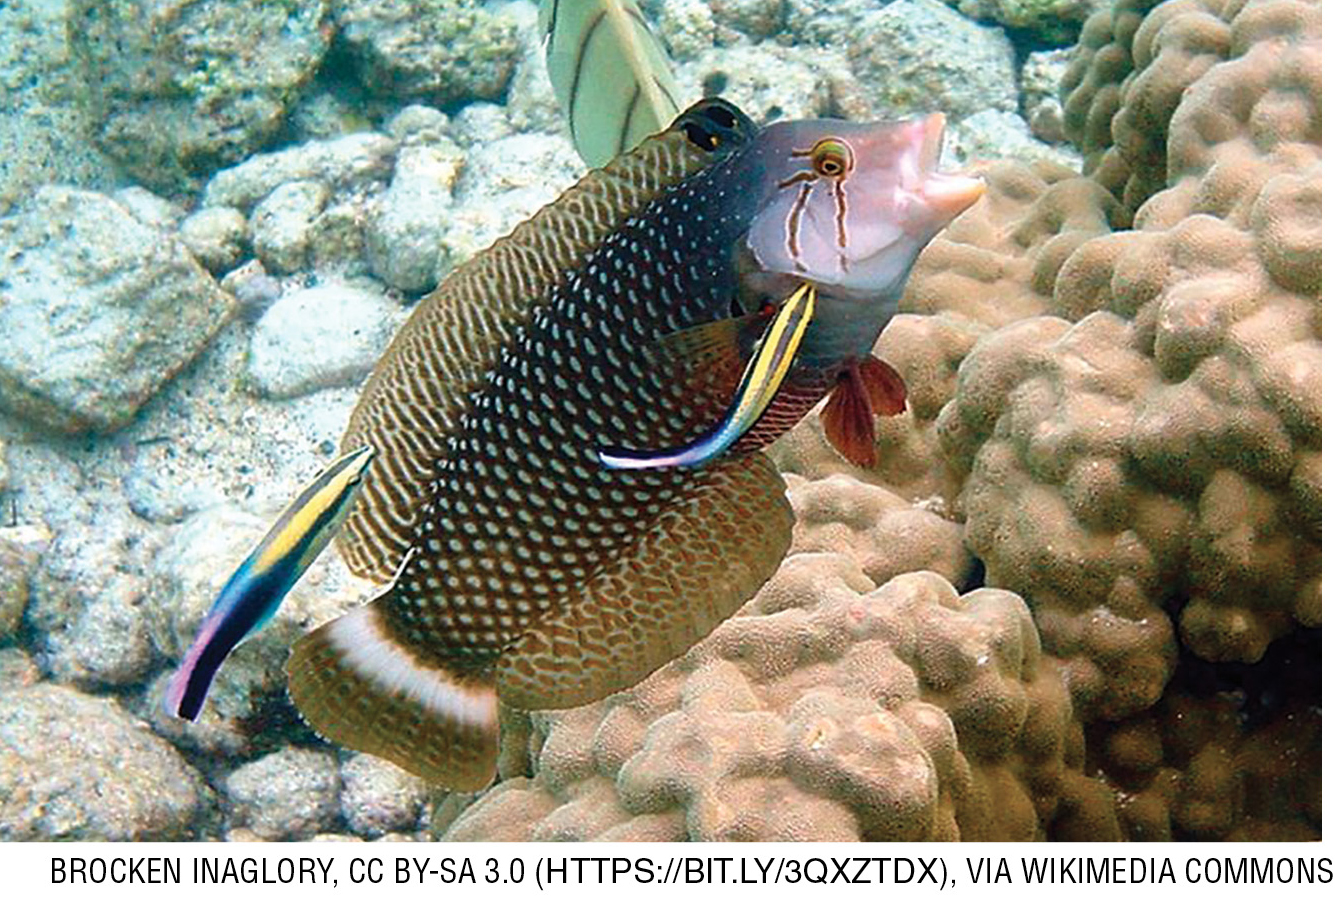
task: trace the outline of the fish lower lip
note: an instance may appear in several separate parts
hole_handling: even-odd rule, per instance
[[[932,173],[923,184],[923,197],[934,210],[953,216],[962,212],[974,203],[985,192],[986,184],[981,178],[963,174],[950,174]]]

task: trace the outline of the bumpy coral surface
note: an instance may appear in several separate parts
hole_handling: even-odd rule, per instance
[[[507,780],[471,808],[448,831],[451,839],[511,837],[542,839],[882,840],[1023,839],[1117,832],[1109,794],[1081,773],[1084,742],[1057,669],[1040,651],[1029,613],[1017,595],[980,589],[961,597],[941,576],[927,572],[904,574],[878,588],[845,554],[793,554],[751,603],[686,656],[626,693],[570,712],[535,714],[530,756],[535,777]]]
[[[881,584],[902,573],[932,571],[957,584],[966,580],[970,564],[963,543],[962,527],[921,506],[914,505],[885,488],[864,483],[842,474],[835,474],[809,483],[797,476],[788,476],[788,495],[796,517],[792,545],[792,552],[833,552],[852,559],[875,584]]]
[[[1078,712],[1098,739],[1097,775],[1118,792],[1121,833],[1130,838],[1306,838],[1319,830],[1318,711],[1311,699],[1257,706],[1283,681],[1320,675],[1319,654],[1300,655],[1287,675],[1273,661],[1293,644],[1320,642],[1320,276],[1319,9],[1302,2],[1125,2],[1090,23],[1068,85],[1067,124],[1082,141],[1093,181],[999,163],[988,168],[989,194],[924,252],[900,311],[878,349],[907,380],[910,412],[878,423],[880,463],[871,471],[849,470],[824,444],[812,418],[773,450],[782,469],[813,478],[843,470],[965,522],[967,548],[982,558],[988,584],[1016,591],[1030,603],[1045,652],[1060,661]]]
[[[903,498],[928,503],[939,513],[958,488],[939,445],[935,428],[936,416],[954,394],[959,365],[982,336],[1006,323],[1051,311],[1053,284],[1066,259],[1083,243],[1129,224],[1129,216],[1105,189],[1061,166],[1000,161],[979,170],[988,183],[985,195],[930,244],[919,259],[896,316],[876,346],[876,354],[896,368],[907,383],[909,410],[898,417],[877,419],[878,459],[875,469],[861,470],[849,466],[826,442],[814,413],[770,450],[780,469],[813,479],[839,472],[888,487]]]
[[[1066,132],[1086,156],[1086,169],[1133,207],[1217,158],[1216,147],[1235,148],[1224,155],[1237,161],[1252,159],[1255,151],[1273,152],[1290,143],[1320,143],[1320,4],[1304,0],[1241,3],[1237,0],[1173,0],[1155,6],[1155,0],[1120,0],[1110,9],[1091,16],[1083,29],[1079,50],[1064,80]]]
[[[1281,639],[1260,665],[1218,665],[1185,658],[1162,700],[1148,711],[1116,723],[1091,725],[1088,739],[1091,770],[1115,790],[1118,815],[1125,837],[1134,840],[1314,840],[1320,837],[1321,795],[1320,632],[1308,632]]]
[[[1053,311],[1078,323],[1049,318],[1010,327],[981,343],[964,364],[957,400],[938,422],[951,459],[970,473],[964,499],[970,547],[988,563],[989,582],[1019,591],[1032,601],[1047,650],[1072,661],[1073,692],[1098,717],[1121,717],[1155,703],[1173,670],[1177,635],[1190,653],[1209,660],[1257,662],[1275,637],[1320,623],[1320,153],[1310,96],[1286,90],[1295,73],[1319,72],[1306,4],[1276,4],[1231,8],[1236,57],[1204,72],[1178,110],[1167,140],[1172,186],[1146,202],[1137,215],[1139,230],[1091,240],[1068,258],[1053,287]],[[1134,41],[1150,30],[1199,15],[1171,2],[1148,17]],[[1209,129],[1203,97],[1216,98]]]
[[[1009,325],[981,341],[961,366],[957,398],[942,411],[936,429],[947,454],[965,479],[957,510],[966,518],[966,543],[986,563],[988,583],[1014,590],[1030,601],[1046,652],[1061,658],[1077,708],[1089,724],[1093,768],[1116,791],[1122,832],[1134,839],[1304,839],[1319,835],[1320,664],[1321,410],[1319,7],[1301,2],[1208,3],[1173,0],[1142,16],[1146,4],[1120,3],[1109,22],[1090,21],[1067,110],[1068,124],[1083,130],[1092,174],[1137,209],[1134,230],[1091,238],[1068,256],[1055,278],[1045,316]]]

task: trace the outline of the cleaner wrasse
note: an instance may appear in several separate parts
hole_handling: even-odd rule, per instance
[[[333,537],[350,510],[375,452],[373,447],[363,445],[336,459],[291,503],[263,539],[228,579],[206,616],[195,639],[167,686],[164,702],[169,713],[192,721],[197,719],[213,679],[228,654],[271,619],[290,590]]]

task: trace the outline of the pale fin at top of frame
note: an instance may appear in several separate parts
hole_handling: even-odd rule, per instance
[[[549,75],[558,101],[564,109],[577,151],[589,167],[598,168],[623,151],[631,149],[647,136],[665,129],[681,109],[682,97],[663,46],[646,21],[636,0],[543,0],[540,19]]]

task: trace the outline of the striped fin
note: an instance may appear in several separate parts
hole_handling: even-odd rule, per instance
[[[549,75],[558,100],[564,107],[575,147],[589,167],[599,167],[638,144],[642,139],[667,127],[682,107],[681,97],[664,50],[645,19],[637,0],[545,0],[540,13]]]
[[[764,413],[782,387],[797,354],[814,313],[815,287],[804,283],[779,309],[765,331],[743,374],[735,399],[720,424],[710,433],[696,442],[679,450],[658,453],[600,452],[599,458],[606,467],[617,469],[641,469],[671,466],[696,466],[715,459],[745,435]]]
[[[550,613],[500,656],[497,666],[498,693],[504,704],[523,709],[569,707],[587,703],[632,685],[690,648],[724,619],[734,614],[775,571],[790,545],[793,520],[781,477],[764,454],[754,453],[715,464],[702,473],[697,488],[663,514],[655,528],[583,585],[580,594]]]
[[[209,610],[196,637],[167,686],[164,702],[169,714],[192,720],[198,717],[215,674],[232,650],[271,619],[284,598],[328,543],[348,513],[375,453],[371,447],[360,447],[340,457],[327,467],[286,509],[275,524],[230,577]]]
[[[714,143],[699,144],[704,125],[714,125],[713,137],[728,139],[717,119],[735,113],[723,103],[714,103],[674,129],[656,137],[587,176],[511,234],[452,273],[437,290],[423,299],[380,359],[352,415],[342,445],[346,451],[371,443],[379,456],[340,539],[341,552],[355,574],[388,584],[410,545],[418,511],[437,474],[436,463],[489,370],[533,308],[547,300],[568,271],[581,265],[615,228],[671,186],[707,166],[717,154]]]
[[[315,629],[296,643],[287,666],[290,696],[309,725],[332,742],[385,758],[434,784],[463,792],[486,787],[494,778],[498,738],[497,696],[489,674],[457,672],[419,659],[411,649],[396,641],[382,622],[375,602]]]
[[[904,381],[894,369],[873,355],[869,355],[847,367],[841,375],[820,415],[827,440],[851,463],[868,469],[876,464],[874,415],[893,416],[906,408],[906,389]]]

